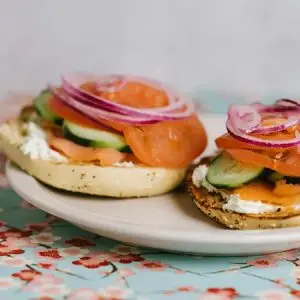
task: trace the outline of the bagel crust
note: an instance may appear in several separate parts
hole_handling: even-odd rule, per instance
[[[174,169],[143,167],[103,167],[93,164],[80,164],[65,162],[60,162],[47,160],[33,159],[23,153],[20,148],[24,140],[21,131],[23,123],[19,119],[14,119],[0,125],[0,147],[4,154],[14,163],[23,170],[40,181],[52,187],[67,191],[102,196],[119,198],[136,197],[143,197],[160,195],[168,192],[180,185],[184,178],[186,169]]]
[[[203,213],[212,219],[228,228],[245,230],[258,229],[284,228],[287,227],[296,227],[300,226],[300,211],[283,209],[277,212],[258,214],[244,214],[222,210],[224,202],[221,196],[217,194],[209,193],[205,188],[201,187],[199,188],[194,185],[192,180],[193,168],[187,173],[187,188],[188,192],[196,206]]]

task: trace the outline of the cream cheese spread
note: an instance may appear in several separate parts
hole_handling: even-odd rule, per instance
[[[32,159],[36,159],[52,161],[59,162],[66,162],[68,161],[66,157],[62,155],[58,152],[50,148],[47,142],[46,135],[42,128],[40,128],[35,122],[30,122],[25,125],[25,127],[27,134],[23,143],[20,148],[21,151]]]
[[[123,161],[125,162],[117,162],[112,165],[118,167],[123,167],[128,168],[135,167],[134,163],[130,161],[129,162]]]

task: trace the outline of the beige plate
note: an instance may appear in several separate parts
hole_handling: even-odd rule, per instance
[[[162,196],[150,198],[118,200],[70,194],[54,190],[45,186],[10,163],[7,163],[7,174],[11,185],[17,193],[29,202],[43,210],[68,221],[80,227],[92,232],[127,243],[174,251],[212,255],[239,255],[269,253],[300,247],[300,228],[279,229],[246,231],[238,231],[225,229],[201,214],[195,207],[187,195],[183,193],[173,193]],[[211,153],[214,149],[213,139],[224,131],[224,117],[218,116],[202,116],[203,121],[207,128],[211,141],[206,153]]]

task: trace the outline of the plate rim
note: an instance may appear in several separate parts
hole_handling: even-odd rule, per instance
[[[11,188],[30,203],[43,210],[69,222],[75,224],[81,224],[84,226],[92,228],[101,228],[101,231],[109,232],[121,234],[128,236],[141,236],[145,239],[158,241],[162,241],[170,243],[177,243],[179,239],[183,242],[191,244],[214,245],[227,245],[247,247],[255,245],[263,247],[267,244],[272,245],[283,243],[290,244],[289,249],[296,248],[291,245],[300,241],[300,227],[268,229],[242,230],[238,230],[226,228],[217,228],[212,231],[190,231],[184,228],[178,229],[170,227],[153,230],[149,230],[150,224],[135,224],[125,221],[112,220],[103,215],[100,219],[98,215],[91,214],[73,206],[71,212],[67,209],[71,207],[62,201],[52,193],[46,193],[47,186],[41,183],[33,177],[20,169],[11,162],[7,161],[5,167],[7,178]],[[226,114],[212,114],[199,112],[199,116],[204,123],[218,119],[224,119]],[[22,175],[22,181],[28,184],[23,184],[21,188],[14,176]],[[56,201],[43,201],[44,197],[36,196],[39,192]],[[57,210],[55,204],[57,200],[63,209]],[[205,151],[201,156],[205,156],[210,153]],[[209,144],[213,143],[210,139]],[[30,191],[27,191],[27,186]]]
[[[243,245],[243,246],[256,244],[259,245],[272,244],[274,243],[300,241],[300,228],[295,227],[291,228],[266,229],[258,230],[237,230],[224,228],[216,229],[213,235],[211,231],[203,232],[190,232],[186,229],[174,229],[170,228],[152,231],[147,230],[151,225],[144,225],[132,224],[127,222],[124,228],[124,222],[112,220],[104,216],[100,218],[79,209],[73,206],[71,213],[68,209],[69,205],[61,201],[53,195],[44,191],[47,187],[40,183],[34,178],[20,169],[11,162],[7,160],[6,165],[6,172],[9,184],[19,195],[38,208],[54,215],[71,223],[83,224],[85,226],[95,228],[95,225],[107,231],[116,231],[120,234],[129,234],[140,235],[149,239],[163,239],[169,242],[178,242],[178,236],[184,236],[184,239],[180,238],[181,242],[185,242],[192,243],[196,241],[200,241],[205,244],[222,244]],[[20,188],[18,181],[14,179],[15,174],[19,172],[21,174],[24,187],[30,188],[30,193],[24,188]],[[46,201],[46,197],[37,196],[36,190],[45,196],[55,201]],[[57,210],[55,205],[59,201],[61,210]],[[215,234],[219,231],[221,233]]]

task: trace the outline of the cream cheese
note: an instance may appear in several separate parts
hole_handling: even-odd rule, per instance
[[[269,212],[275,212],[281,207],[277,206],[263,203],[259,201],[244,200],[240,199],[239,195],[233,194],[227,199],[227,201],[223,206],[223,210],[232,211],[240,213],[249,214],[257,214]]]
[[[130,168],[131,167],[135,167],[134,163],[130,161],[129,162],[123,161],[125,162],[117,162],[113,164],[113,166],[120,167]]]
[[[212,185],[206,180],[206,176],[208,168],[206,165],[199,165],[194,171],[192,175],[192,180],[194,185],[198,188],[202,186],[204,188],[209,192],[215,192],[221,194],[225,202],[223,206],[223,210],[225,210],[239,213],[250,214],[257,214],[269,212],[274,212],[281,207],[269,204],[265,204],[259,201],[255,201],[245,200],[241,199],[239,195],[235,194],[230,195],[223,193],[218,189]]]
[[[194,171],[192,175],[192,180],[194,185],[199,188],[202,186],[203,187],[210,192],[218,192],[218,189],[216,188],[212,185],[206,180],[207,170],[208,172],[208,167],[205,165],[199,165]]]
[[[36,159],[52,161],[59,162],[66,162],[68,161],[66,157],[62,155],[58,152],[50,148],[47,142],[46,135],[42,128],[40,128],[35,122],[30,122],[25,125],[25,127],[27,134],[20,148],[20,149],[24,154],[29,156],[32,159]]]

